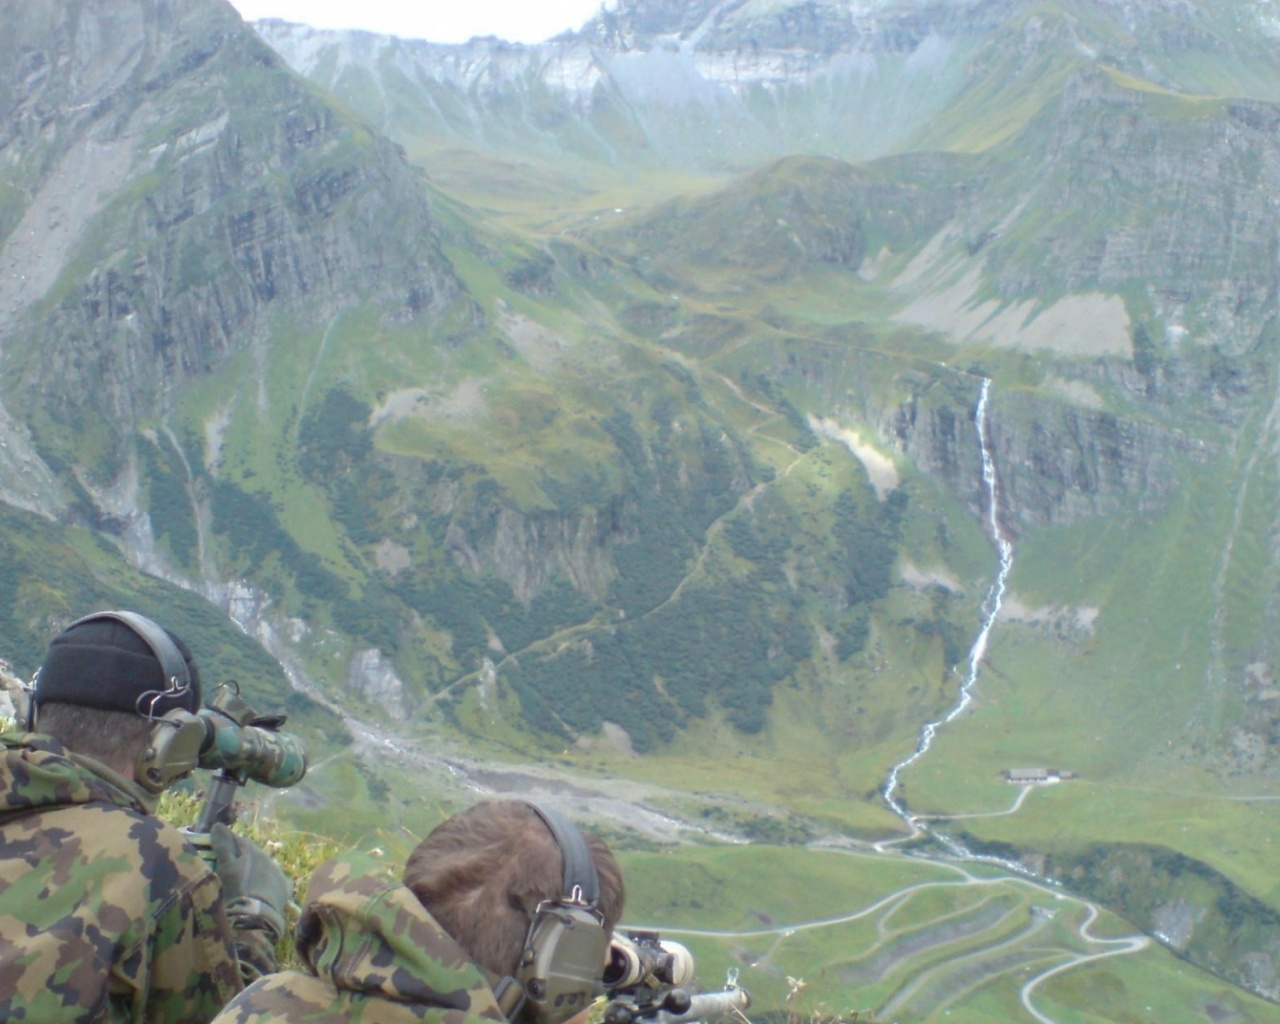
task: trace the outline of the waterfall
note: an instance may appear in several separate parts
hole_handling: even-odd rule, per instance
[[[969,652],[966,671],[959,689],[958,701],[945,717],[927,724],[922,728],[917,746],[911,755],[894,766],[887,776],[882,795],[889,807],[916,833],[926,830],[897,796],[901,773],[928,753],[939,729],[962,714],[972,701],[972,695],[987,648],[989,638],[1002,604],[1007,579],[1013,565],[1013,549],[999,522],[999,486],[988,434],[987,413],[991,380],[983,378],[975,413],[977,435],[981,458],[983,494],[987,504],[986,524],[999,556],[999,569],[981,607],[981,625]],[[951,839],[934,833],[936,837],[958,855],[973,857]],[[1005,867],[1012,865],[1000,860]]]

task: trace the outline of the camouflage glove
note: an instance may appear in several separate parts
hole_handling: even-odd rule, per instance
[[[269,855],[250,840],[235,835],[225,824],[216,823],[210,831],[211,846],[215,857],[215,871],[222,883],[224,906],[235,928],[260,928],[270,933],[273,945],[280,940],[285,928],[284,910],[292,896],[292,883]]]

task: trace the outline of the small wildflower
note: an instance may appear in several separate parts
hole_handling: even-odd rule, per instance
[[[608,999],[603,995],[598,997],[588,1006],[586,1024],[603,1024],[605,1012],[608,1005]]]

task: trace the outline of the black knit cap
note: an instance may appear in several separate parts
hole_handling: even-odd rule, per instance
[[[35,681],[34,704],[57,702],[105,710],[132,712],[155,718],[179,707],[193,713],[199,709],[201,698],[199,672],[189,648],[175,635],[147,618],[126,612],[102,612],[78,620],[53,639]],[[153,644],[160,647],[170,641],[186,667],[188,686],[180,692],[164,692],[172,689]],[[145,633],[153,634],[150,642]]]

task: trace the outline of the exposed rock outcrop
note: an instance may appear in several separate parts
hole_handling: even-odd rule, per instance
[[[0,131],[0,159],[24,171],[0,218],[10,229],[0,250],[0,308],[12,319],[39,302],[46,307],[39,319],[16,319],[7,333],[5,388],[10,404],[40,420],[86,424],[87,415],[113,431],[164,410],[179,383],[211,373],[233,353],[251,351],[278,316],[322,325],[340,309],[368,301],[396,316],[437,318],[466,298],[439,244],[440,232],[422,179],[387,140],[371,132],[294,76],[227,5],[193,0],[112,3],[78,0],[54,6],[32,5],[5,23],[12,36],[0,61],[0,87],[10,99]]]
[[[1065,525],[1127,509],[1140,513],[1159,509],[1179,485],[1181,460],[1206,461],[1213,457],[1213,448],[1160,425],[1102,410],[1054,401],[1041,395],[1001,394],[991,413],[991,442],[1002,493],[1001,517],[1006,527],[1016,531],[1036,526]],[[953,406],[912,400],[890,413],[885,429],[910,459],[969,501],[976,513],[980,508],[981,467],[971,416]]]

